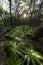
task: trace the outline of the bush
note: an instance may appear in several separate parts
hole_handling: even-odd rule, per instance
[[[22,41],[17,44],[17,42],[8,41],[5,45],[4,48],[5,46],[5,51],[8,57],[8,65],[43,65],[42,60],[43,62],[43,56],[40,55],[42,54],[40,54],[32,49],[33,48],[28,49],[30,48],[25,47],[25,43],[22,42],[24,41]],[[30,44],[30,46],[31,46],[31,45]],[[24,47],[24,48],[23,49],[23,47]]]

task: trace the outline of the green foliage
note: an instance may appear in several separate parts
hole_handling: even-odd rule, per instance
[[[37,52],[31,49],[26,49],[25,53],[24,51],[23,51],[26,55],[24,57],[26,61],[27,59],[27,65],[43,65],[43,62],[42,64],[40,60],[43,60],[43,56],[42,56]],[[30,61],[31,61],[31,62],[30,63]]]
[[[21,59],[19,60],[16,59],[16,60],[12,58],[9,58],[8,61],[8,65],[23,65],[23,61]]]
[[[2,14],[4,10],[2,9],[4,8],[0,7],[0,14]]]
[[[0,16],[0,25],[2,22],[2,18]]]
[[[11,52],[11,49],[13,46],[11,42],[7,42],[4,47],[4,51],[5,50],[7,55],[10,56]]]
[[[10,41],[6,43],[4,47],[5,49],[5,51],[8,57],[8,65],[23,65],[23,61],[22,60],[24,55],[22,54],[19,47],[20,47],[21,43],[17,44],[16,42],[14,43]]]
[[[27,46],[25,46],[25,42],[22,41],[18,43],[16,42],[14,42],[10,41],[6,43],[5,46],[5,50],[8,57],[8,65],[25,65],[26,62],[26,65],[43,65],[43,61],[42,63],[43,59],[43,56],[39,53],[35,51],[31,48],[31,42],[30,44],[30,48],[27,48]]]
[[[33,33],[33,32],[35,29],[35,27],[31,27],[28,25],[24,25],[20,26],[17,26],[11,30],[11,34],[8,35],[15,37],[14,36],[20,37],[24,35],[26,33]]]
[[[4,47],[7,55],[15,56],[18,54],[22,56],[21,52],[20,51],[20,47],[22,43],[17,44],[17,42],[8,41],[5,45]],[[8,55],[8,53],[9,53],[9,54]],[[13,54],[14,54],[15,55],[13,55]]]
[[[23,39],[23,36],[27,33],[28,33],[32,34],[35,28],[33,27],[28,26],[24,25],[22,26],[16,26],[15,29],[12,29],[11,32],[12,33],[7,35],[13,39],[12,41],[7,41],[9,42],[5,43],[4,49],[8,58],[8,64],[6,65],[43,65],[43,56],[37,52],[33,50],[34,48],[32,44],[29,40],[30,39],[26,40],[28,39]],[[41,11],[37,12],[40,8],[39,9],[39,4],[38,6],[36,5],[35,4],[35,0],[31,0],[30,4],[27,0],[23,0],[28,3],[24,5],[29,6],[29,10],[27,11],[30,11],[30,14],[28,14],[32,16],[29,18],[33,18],[32,19],[39,14],[41,13],[39,12]],[[19,15],[17,18],[15,17],[14,21],[18,23],[18,25],[21,20],[23,23],[24,19],[23,21],[19,18]],[[12,4],[11,6],[11,0],[8,0],[10,4],[10,16],[11,14],[11,8]],[[2,14],[4,10],[1,8],[0,9],[0,14]],[[7,17],[9,17],[9,15],[6,11],[5,13],[7,14]],[[16,4],[19,0],[15,0]],[[0,24],[2,21],[2,19],[0,19]],[[18,7],[19,8],[18,6],[20,5],[18,5],[16,8]],[[23,12],[27,13],[24,11],[23,11]],[[38,10],[35,9],[37,9],[38,7]],[[42,16],[41,19],[42,21]],[[35,6],[36,6],[36,7],[35,8]],[[23,9],[23,8],[22,7],[22,9]],[[35,10],[37,11],[34,11]],[[17,12],[16,11],[16,13],[17,13]],[[6,18],[6,20],[7,20],[7,19]],[[9,22],[9,19],[8,20]],[[30,20],[30,22],[31,22],[31,21]],[[11,21],[11,23],[12,23],[12,22]],[[5,24],[6,26],[6,23]],[[1,27],[0,26],[0,28],[1,28]],[[13,42],[13,40],[14,40],[14,41]]]

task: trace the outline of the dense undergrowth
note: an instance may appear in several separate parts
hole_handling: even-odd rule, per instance
[[[25,39],[23,36],[27,33],[28,33],[32,34],[34,30],[35,29],[37,28],[26,26],[21,26],[19,27],[13,28],[9,34],[7,34],[5,35],[9,37],[9,38],[5,44],[4,47],[4,49],[6,53],[8,60],[8,64],[6,65],[43,65],[43,54],[42,54],[36,50],[35,49],[35,48],[32,41],[29,39]]]

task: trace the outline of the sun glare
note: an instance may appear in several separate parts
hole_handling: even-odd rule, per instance
[[[23,17],[26,18],[26,14],[23,14]]]

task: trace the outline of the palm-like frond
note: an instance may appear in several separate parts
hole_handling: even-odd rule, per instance
[[[27,59],[27,64],[28,64],[28,61],[30,63],[30,60],[32,62],[32,65],[36,65],[36,64],[43,65],[43,63],[41,61],[43,61],[43,56],[37,52],[33,50],[26,49],[26,51],[24,53],[27,54],[24,56],[24,59]],[[28,59],[30,59],[28,60]],[[40,60],[42,60],[40,61]]]

